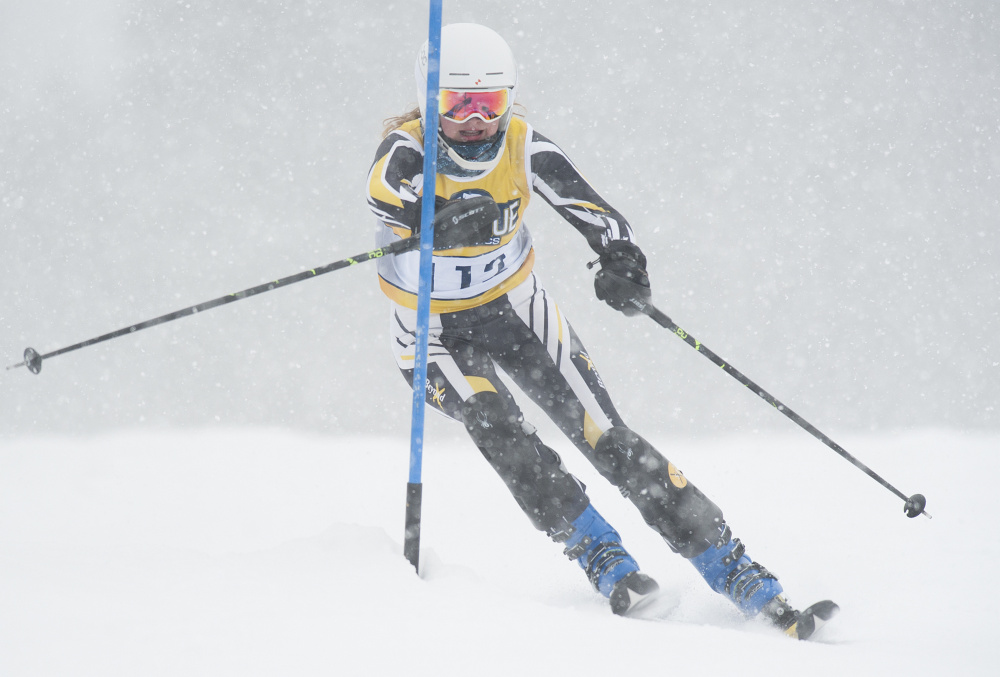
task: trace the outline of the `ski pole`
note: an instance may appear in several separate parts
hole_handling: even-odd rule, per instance
[[[830,448],[905,502],[904,511],[908,517],[913,518],[921,514],[931,517],[925,510],[926,498],[919,493],[908,497],[800,416],[770,394],[727,362],[723,360],[699,341],[681,328],[668,316],[650,304],[633,299],[631,303],[661,326],[675,334],[701,354],[723,369],[727,373]]]
[[[337,270],[375,259],[416,250],[420,244],[420,238],[415,235],[392,243],[384,247],[372,250],[328,264],[182,309],[47,353],[42,354],[30,347],[24,350],[24,361],[5,367],[8,371],[25,365],[34,375],[40,372],[43,360],[207,310]],[[448,250],[479,245],[490,240],[500,217],[499,208],[489,196],[477,196],[472,198],[454,201],[439,209],[435,222],[437,229],[433,235],[434,250]]]
[[[31,373],[39,374],[43,360],[155,326],[253,296],[337,270],[382,257],[412,250],[419,246],[418,238],[410,237],[381,248],[372,250],[319,267],[308,270],[270,282],[182,309],[74,344],[48,353],[42,354],[30,347],[24,350],[24,361],[5,367],[9,370],[25,365]]]

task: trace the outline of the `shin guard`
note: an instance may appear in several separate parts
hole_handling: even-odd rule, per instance
[[[680,471],[645,440],[627,427],[611,427],[600,437],[594,448],[592,461],[600,473],[637,507],[644,520],[663,537],[673,550],[688,558],[704,550],[705,544],[716,539],[722,516],[721,510],[684,476]]]
[[[518,504],[536,527],[552,535],[565,529],[572,519],[583,512],[589,502],[582,484],[564,468],[558,454],[524,431],[519,412],[509,410],[500,396],[494,392],[480,392],[471,397],[462,405],[462,416],[466,429],[484,456],[505,483]]]

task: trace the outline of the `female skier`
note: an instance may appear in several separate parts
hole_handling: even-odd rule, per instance
[[[593,507],[582,485],[525,420],[511,392],[498,377],[497,366],[552,419],[602,475],[622,492],[673,551],[688,559],[714,590],[727,596],[748,618],[761,614],[792,637],[806,638],[814,629],[813,609],[801,614],[786,603],[776,577],[746,555],[743,544],[732,535],[720,509],[663,456],[623,422],[581,341],[533,271],[533,248],[523,215],[536,193],[581,233],[601,260],[594,284],[597,297],[629,316],[651,298],[645,258],[627,221],[592,188],[560,148],[512,113],[518,84],[516,62],[508,45],[496,32],[477,24],[451,24],[442,29],[439,110],[426,110],[427,44],[420,50],[415,68],[418,108],[390,121],[368,176],[368,202],[378,221],[378,247],[418,233],[422,199],[427,195],[423,172],[423,134],[428,125],[438,134],[438,172],[432,192],[439,204],[484,195],[492,196],[502,215],[488,244],[434,252],[426,389],[428,405],[461,422],[534,526],[562,545],[617,614],[628,614],[659,589],[623,547],[621,537]],[[413,385],[419,251],[379,259],[379,284],[390,300],[391,343],[397,366]],[[830,616],[828,606],[816,616]]]

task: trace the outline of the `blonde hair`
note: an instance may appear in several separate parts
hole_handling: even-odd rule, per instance
[[[401,127],[407,123],[421,118],[420,108],[415,105],[412,109],[400,115],[389,117],[383,120],[383,128],[381,138],[385,138],[392,132]],[[527,112],[525,107],[518,102],[513,103],[514,110],[513,114],[523,118]]]
[[[386,137],[393,131],[407,123],[421,118],[420,108],[415,105],[412,109],[401,115],[393,116],[387,118],[383,120],[382,139]]]

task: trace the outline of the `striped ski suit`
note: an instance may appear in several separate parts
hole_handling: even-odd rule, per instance
[[[487,173],[469,178],[437,175],[435,196],[446,201],[488,193],[498,205],[502,216],[491,245],[434,252],[426,390],[429,407],[462,423],[535,526],[555,536],[589,505],[582,484],[567,472],[557,454],[540,441],[497,372],[501,371],[543,410],[597,468],[624,492],[649,484],[666,485],[669,501],[632,498],[646,519],[677,551],[700,551],[716,525],[693,528],[685,514],[700,514],[698,522],[719,510],[691,484],[667,479],[668,464],[677,477],[680,473],[644,441],[649,453],[662,460],[662,474],[611,457],[617,453],[633,453],[624,449],[595,450],[608,430],[626,430],[584,345],[534,273],[532,240],[523,218],[533,194],[537,194],[578,230],[597,254],[612,240],[634,240],[629,223],[592,188],[563,151],[517,116],[510,121],[500,163]],[[368,202],[377,219],[377,245],[381,247],[411,235],[419,226],[423,190],[423,133],[418,119],[388,134],[379,147],[368,177]],[[379,283],[390,302],[390,334],[396,363],[405,378],[412,383],[415,352],[416,299],[419,277],[419,251],[378,260]]]

